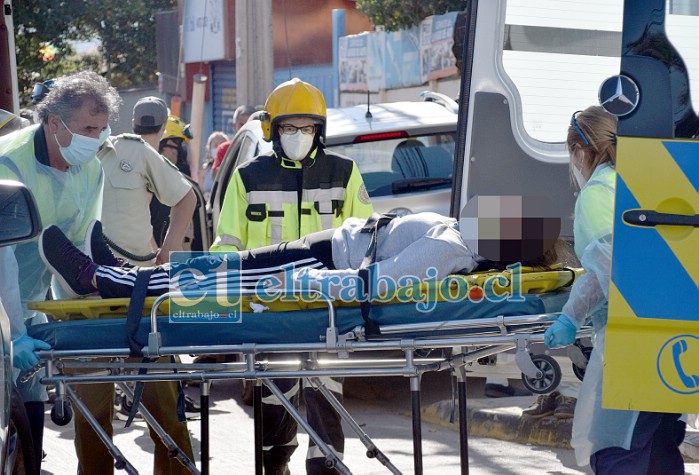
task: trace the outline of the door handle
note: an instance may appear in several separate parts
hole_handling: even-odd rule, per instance
[[[661,225],[666,226],[682,226],[699,227],[699,215],[686,215],[667,213],[662,213],[651,210],[628,210],[623,213],[622,218],[624,222],[633,225],[647,227],[653,227]]]

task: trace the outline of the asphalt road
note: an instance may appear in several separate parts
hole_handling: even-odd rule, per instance
[[[387,378],[380,381],[351,381],[346,384],[346,406],[359,424],[402,473],[414,473],[408,381],[401,378]],[[243,405],[240,399],[240,381],[216,381],[211,388],[211,453],[210,470],[212,474],[254,474],[253,430],[252,408]],[[470,473],[478,475],[537,474],[588,474],[592,472],[576,467],[572,450],[526,445],[492,439],[470,437],[469,442]],[[441,475],[460,473],[458,432],[444,427],[422,423],[424,473]],[[41,474],[76,474],[77,464],[72,443],[73,435],[72,426],[57,427],[49,420],[47,409],[45,444],[46,456]],[[129,429],[123,429],[123,422],[115,421],[116,443],[132,464],[143,474],[152,473],[152,445],[145,423],[139,422]],[[344,463],[356,474],[377,474],[390,473],[379,462],[365,458],[365,449],[357,437],[346,430],[347,442]],[[426,375],[422,382],[422,405],[449,398],[450,384],[448,377],[441,375]],[[289,465],[293,475],[305,473],[304,457],[308,438],[302,432],[299,436],[300,446]],[[469,398],[482,397],[482,378],[469,378]],[[200,450],[200,424],[197,419],[189,422],[196,453]],[[689,464],[687,473],[699,474],[699,464]],[[197,395],[197,388],[187,388],[190,394]]]

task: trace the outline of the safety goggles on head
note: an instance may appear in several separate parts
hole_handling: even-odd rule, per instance
[[[574,112],[571,117],[570,126],[572,126],[581,137],[583,141],[586,145],[590,145],[590,142],[578,124],[576,118],[577,115],[583,111],[578,111]]]
[[[187,124],[184,128],[183,130],[183,134],[187,140],[191,140],[193,139],[193,135],[191,131],[191,124]]]
[[[294,135],[297,131],[301,131],[302,134],[308,135],[312,135],[315,133],[316,127],[315,125],[311,125],[298,127],[287,123],[279,124],[278,128],[280,134],[287,135]]]

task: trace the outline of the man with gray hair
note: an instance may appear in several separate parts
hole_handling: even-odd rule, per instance
[[[82,246],[89,223],[100,216],[104,175],[96,154],[99,148],[109,135],[109,122],[117,118],[121,100],[116,90],[101,76],[93,72],[84,71],[58,79],[46,97],[36,108],[41,123],[0,138],[0,179],[11,179],[21,181],[33,192],[43,225],[56,224],[75,245]],[[50,348],[48,344],[27,336],[27,326],[47,320],[45,315],[27,309],[26,302],[45,299],[50,286],[51,274],[41,260],[36,240],[0,250],[0,295],[10,320],[13,345],[13,378],[18,379],[20,372],[33,369],[40,362],[34,350]],[[18,381],[17,385],[24,402],[32,432],[34,455],[38,472],[41,462],[44,413],[44,402],[47,398],[46,389],[39,383],[39,377],[34,377],[25,382]]]

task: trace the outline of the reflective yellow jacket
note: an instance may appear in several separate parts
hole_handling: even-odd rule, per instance
[[[338,227],[348,217],[368,218],[374,211],[360,173],[355,163],[349,158],[318,148],[313,155],[302,163],[281,159],[274,152],[259,156],[236,169],[226,191],[213,245],[210,251],[234,251],[248,249],[295,240],[310,233]]]

